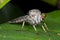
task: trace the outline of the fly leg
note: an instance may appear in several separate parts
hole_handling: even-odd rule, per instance
[[[46,29],[49,30],[46,23],[44,23]]]
[[[43,31],[44,30],[49,37],[49,39],[47,40],[51,40],[50,35],[50,33],[46,23],[44,21],[42,24]],[[45,28],[46,28],[46,29],[45,30]],[[46,30],[47,30],[47,31],[46,32]]]
[[[24,20],[21,28],[21,31],[24,27],[25,22]]]
[[[43,25],[42,26],[42,30],[43,28],[44,32],[47,32]]]
[[[41,23],[42,25],[42,29],[45,31],[43,32],[47,32],[45,28],[46,25],[44,25],[44,21],[42,21]]]
[[[36,28],[34,24],[33,27],[36,33],[38,34],[37,28]]]

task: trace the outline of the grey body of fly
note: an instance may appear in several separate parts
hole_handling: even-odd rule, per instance
[[[21,30],[22,29],[23,29],[25,22],[27,22],[32,25],[33,25],[34,30],[37,32],[38,32],[35,26],[36,25],[40,23],[41,23],[42,19],[40,10],[36,9],[31,9],[33,10],[29,10],[28,15],[22,16],[17,18],[7,22],[12,23],[16,23],[23,22]],[[48,30],[46,23],[45,22],[42,26],[43,29],[46,33],[46,31],[44,27],[44,25],[47,29]]]
[[[16,23],[25,22],[23,21],[30,23],[28,24],[35,25],[36,24],[35,20],[31,19],[32,18],[28,15],[24,15],[26,16],[19,17],[10,21],[7,22],[12,23]]]

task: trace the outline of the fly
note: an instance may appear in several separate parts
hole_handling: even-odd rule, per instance
[[[29,12],[28,15],[22,16],[12,20],[14,20],[8,21],[9,23],[19,23],[19,22],[24,22],[22,24],[21,30],[24,28],[24,24],[25,24],[25,22],[27,22],[32,25],[35,31],[35,32],[38,32],[37,28],[35,26],[40,23],[42,24],[42,28],[43,28],[44,32],[47,32],[46,29],[48,30],[48,28],[45,22],[43,20],[45,19],[45,13],[41,13],[40,10],[36,9],[29,10]],[[45,29],[45,28],[47,28]]]

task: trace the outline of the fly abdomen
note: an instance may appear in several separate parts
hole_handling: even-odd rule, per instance
[[[24,19],[15,19],[7,22],[11,23],[18,23],[24,21]]]
[[[7,22],[11,23],[19,23],[25,21],[27,17],[27,15],[23,16],[12,20]]]

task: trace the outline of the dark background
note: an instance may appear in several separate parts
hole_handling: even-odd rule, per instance
[[[9,20],[16,18],[20,16],[26,15],[29,10],[32,9],[38,9],[42,12],[46,13],[51,12],[58,9],[57,8],[57,7],[44,2],[40,0],[13,0],[11,1],[3,7],[0,11],[0,23],[3,23],[8,21]]]
[[[36,8],[41,10],[41,12],[48,12],[52,11],[56,9],[56,7],[47,3],[40,0],[12,0],[11,3],[14,4],[19,7],[25,12],[29,11],[28,10]]]

